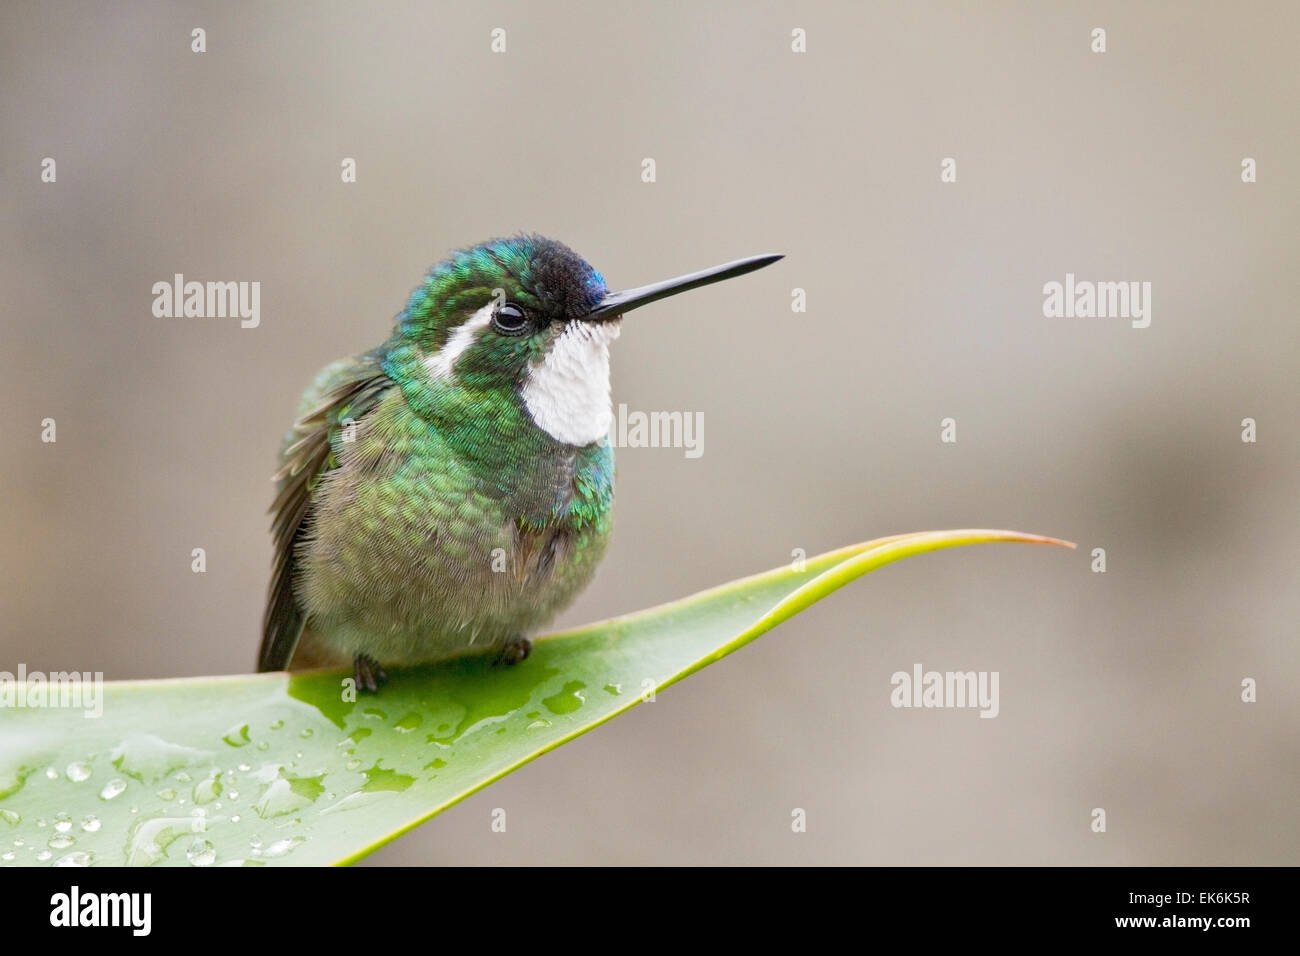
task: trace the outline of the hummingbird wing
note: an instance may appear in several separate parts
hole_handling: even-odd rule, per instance
[[[310,529],[312,492],[322,476],[338,466],[333,449],[347,419],[358,423],[394,384],[381,367],[383,355],[379,351],[335,363],[322,371],[301,401],[299,418],[284,442],[281,454],[282,466],[273,478],[278,484],[278,494],[270,509],[275,552],[258,663],[258,671],[285,670],[292,659],[306,619],[294,593],[297,544]]]

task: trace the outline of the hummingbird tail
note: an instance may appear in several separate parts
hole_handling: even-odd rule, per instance
[[[305,623],[305,618],[294,597],[291,587],[274,588],[273,596],[267,608],[257,670],[261,672],[287,670],[300,639]]]

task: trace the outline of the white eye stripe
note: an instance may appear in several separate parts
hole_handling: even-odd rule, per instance
[[[431,377],[437,379],[447,379],[452,377],[455,363],[476,340],[482,329],[486,328],[491,321],[495,303],[491,302],[476,312],[452,333],[442,348],[425,359],[425,365]]]

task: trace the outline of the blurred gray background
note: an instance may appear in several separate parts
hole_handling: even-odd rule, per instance
[[[253,665],[271,552],[267,524],[274,456],[302,388],[326,361],[379,344],[425,269],[455,246],[528,229],[564,239],[621,288],[769,249],[789,256],[763,273],[664,302],[629,319],[614,353],[614,399],[635,409],[704,412],[704,457],[664,448],[620,451],[615,542],[594,584],[558,625],[635,610],[808,554],[891,532],[966,526],[1010,527],[1077,539],[1075,553],[1004,545],[920,557],[864,578],[737,654],[469,799],[372,858],[383,863],[1295,864],[1300,861],[1297,607],[1297,271],[1300,16],[1294,3],[678,4],[89,4],[8,2],[0,12],[0,348],[6,440],[0,444],[0,668],[101,670],[114,679],[248,671]],[[918,662],[931,669],[1001,671],[1001,716],[891,708],[889,676]],[[236,319],[155,319],[150,286],[178,271],[195,280],[261,281],[261,327],[244,331]],[[1042,285],[1066,276],[1153,283],[1153,321],[1044,318]],[[489,831],[493,806],[510,807],[509,834]],[[191,548],[207,548],[207,574],[190,573]],[[1241,158],[1257,158],[1259,182],[1241,183]],[[1239,701],[1242,678],[1258,680],[1259,703]],[[1107,809],[1108,833],[1089,831],[1091,808]],[[939,442],[941,418],[957,420],[957,444]],[[939,183],[942,158],[957,159],[958,182]],[[491,28],[507,29],[507,53],[490,53]],[[342,158],[357,159],[358,183],[340,183]],[[57,445],[38,439],[44,417],[58,420]],[[1242,418],[1258,420],[1258,444],[1240,441]],[[1107,29],[1108,53],[1090,52],[1092,28]],[[807,810],[808,833],[791,833],[791,808]],[[807,29],[807,54],[790,52],[792,28]],[[57,184],[40,182],[42,158],[57,159]],[[207,53],[190,53],[192,28],[207,30]],[[1108,572],[1090,572],[1092,548],[1106,548]],[[640,182],[642,158],[657,160],[658,182]],[[790,311],[792,288],[807,290],[807,314]]]

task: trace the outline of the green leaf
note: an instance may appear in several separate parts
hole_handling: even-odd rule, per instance
[[[110,683],[103,687],[102,718],[87,718],[80,709],[16,707],[6,693],[27,701],[30,685],[0,682],[0,864],[210,865],[321,864],[352,862],[520,766],[625,711],[654,693],[728,654],[852,580],[882,565],[923,552],[961,545],[999,541],[1072,545],[1058,540],[1006,531],[964,530],[886,537],[808,559],[802,571],[784,567],[696,594],[682,600],[538,640],[530,658],[514,667],[495,667],[481,658],[395,672],[379,694],[345,701],[342,671]]]

